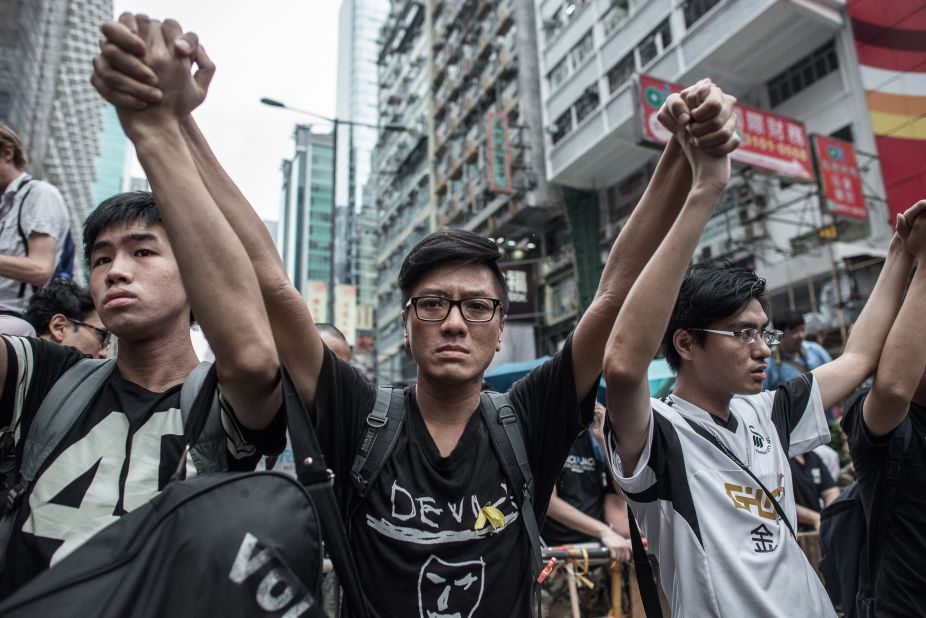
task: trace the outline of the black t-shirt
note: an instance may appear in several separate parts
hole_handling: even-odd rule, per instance
[[[912,403],[908,415],[903,422],[912,424],[912,439],[903,459],[899,484],[896,491],[890,519],[884,532],[881,559],[874,591],[875,608],[879,615],[892,616],[922,616],[926,610],[926,409]],[[844,410],[843,429],[848,436],[850,449],[863,499],[870,502],[869,488],[875,488],[883,473],[892,434],[878,438],[870,434],[863,421],[863,407],[867,393],[853,400]]]
[[[613,493],[613,489],[609,481],[606,464],[599,458],[591,441],[594,439],[590,432],[585,432],[576,439],[563,466],[559,477],[556,482],[557,493],[560,498],[583,513],[599,521],[604,521],[604,498],[607,493]],[[568,527],[548,516],[542,531],[543,541],[548,546],[590,542],[598,540],[583,533]]]
[[[823,501],[822,492],[835,486],[835,482],[821,458],[813,450],[804,454],[804,464],[800,463],[795,457],[789,459],[793,482],[795,503],[820,513],[823,508]],[[798,531],[808,531],[814,529],[813,525],[801,523]]]
[[[117,368],[56,450],[48,457],[18,513],[5,569],[0,579],[0,590],[4,597],[65,556],[118,517],[144,504],[166,485],[180,461],[184,429],[180,406],[181,384],[157,394],[126,380]],[[69,368],[83,357],[79,351],[37,339],[2,337],[7,352],[8,368],[0,406],[0,427],[13,427],[19,462],[32,419],[52,385]],[[223,400],[223,423],[227,438],[227,461],[229,470],[252,470],[263,452],[278,452],[285,443],[284,415],[280,413],[267,429],[253,432],[239,425]],[[191,458],[187,459],[187,476],[196,474]]]
[[[474,412],[451,455],[442,458],[426,427],[416,403],[413,387],[406,389],[407,414],[393,451],[366,498],[350,519],[351,544],[366,594],[379,615],[394,617],[452,615],[479,617],[517,617],[530,615],[529,546],[527,535],[480,412]],[[556,477],[580,428],[591,422],[594,388],[580,405],[574,387],[570,339],[559,354],[514,385],[509,395],[521,424],[535,485],[534,511],[538,521],[542,523]],[[375,401],[376,389],[356,371],[326,350],[316,395],[318,436],[329,466],[339,479],[347,479],[367,417]],[[506,519],[497,531],[489,524],[475,530],[478,511],[486,505],[497,507]],[[342,508],[357,501],[353,485],[348,481],[336,484]]]

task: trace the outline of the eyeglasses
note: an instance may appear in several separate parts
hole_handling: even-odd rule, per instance
[[[781,342],[783,335],[782,331],[769,329],[761,330],[753,328],[748,328],[735,331],[726,331],[710,329],[696,328],[689,328],[688,331],[699,331],[735,337],[739,338],[744,344],[751,344],[755,342],[760,335],[764,343],[769,346],[775,345]]]
[[[459,306],[463,319],[468,322],[479,323],[491,321],[501,303],[498,299],[490,298],[467,298],[455,300],[437,296],[411,297],[404,307],[413,306],[418,320],[433,322],[439,322],[445,320],[454,306]]]
[[[79,320],[68,318],[68,321],[78,326],[82,326],[92,330],[100,337],[100,348],[104,349],[109,347],[112,333],[108,330],[104,328],[100,328]]]

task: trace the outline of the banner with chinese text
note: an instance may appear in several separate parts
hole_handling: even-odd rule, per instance
[[[823,197],[827,211],[835,215],[862,219],[866,219],[867,215],[855,150],[853,144],[832,138],[813,134],[812,140]]]
[[[488,145],[488,171],[489,191],[499,193],[512,193],[512,185],[511,156],[510,152],[507,116],[503,113],[490,111],[486,117],[486,121]]]

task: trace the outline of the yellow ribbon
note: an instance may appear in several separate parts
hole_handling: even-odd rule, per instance
[[[477,531],[484,528],[487,522],[492,526],[494,531],[504,526],[505,522],[505,516],[499,509],[487,503],[479,512],[474,527]]]

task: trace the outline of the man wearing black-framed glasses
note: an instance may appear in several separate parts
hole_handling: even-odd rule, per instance
[[[98,358],[109,358],[111,333],[103,325],[95,309],[90,292],[71,279],[56,279],[33,295],[25,313],[25,319],[32,324],[40,338],[62,345],[75,347],[85,354]]]

